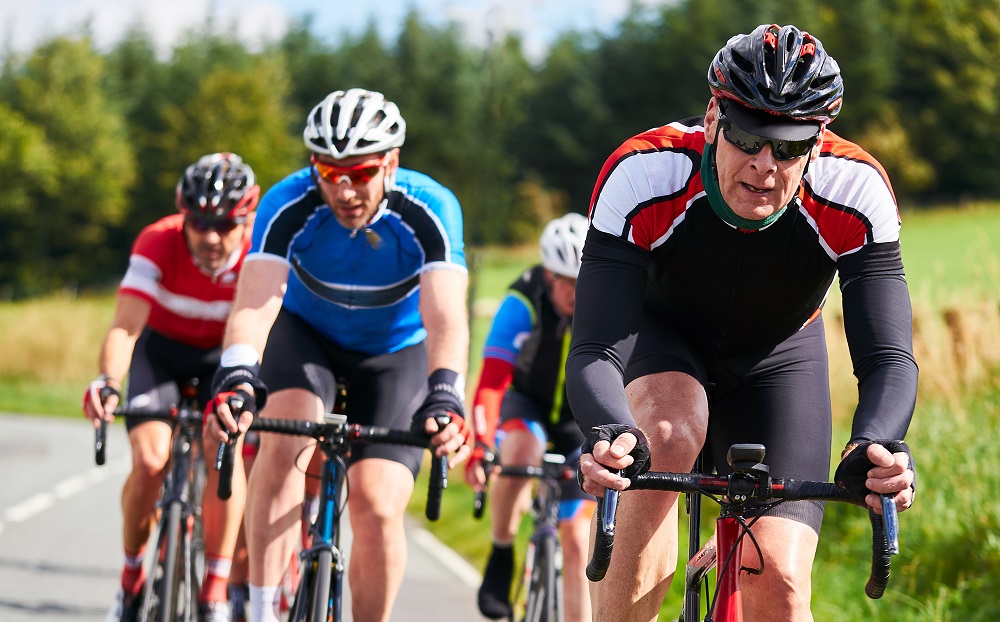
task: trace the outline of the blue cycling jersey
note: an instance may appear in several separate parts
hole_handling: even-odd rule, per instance
[[[419,280],[422,272],[440,267],[467,271],[464,254],[462,212],[455,194],[424,174],[399,168],[393,186],[366,232],[347,229],[338,222],[322,198],[310,167],[297,171],[269,189],[259,204],[247,261],[266,259],[285,261],[289,266],[289,278],[283,306],[315,327],[322,334],[342,349],[372,354],[392,353],[425,340],[426,334],[419,313]]]

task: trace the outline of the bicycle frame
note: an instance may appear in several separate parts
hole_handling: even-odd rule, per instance
[[[323,610],[328,611],[331,620],[339,622],[342,617],[344,555],[340,548],[340,522],[342,517],[344,484],[347,469],[335,449],[320,443],[319,448],[327,456],[322,465],[319,509],[315,524],[310,529],[312,536],[312,546],[300,553],[302,574],[290,614],[290,620],[306,620],[306,607],[310,608],[313,620],[320,619]],[[328,416],[326,422],[347,422],[344,415]],[[325,608],[320,606],[320,600],[325,593],[328,600]],[[328,583],[325,590],[322,583]],[[323,570],[330,567],[329,573]]]
[[[201,446],[201,412],[193,398],[185,397],[177,412],[172,442],[171,460],[172,466],[164,482],[164,488],[158,506],[161,512],[155,550],[157,554],[152,571],[148,573],[140,619],[147,619],[150,613],[155,613],[156,622],[194,621],[196,615],[196,603],[203,568],[198,568],[198,553],[203,551],[203,543],[199,543],[194,536],[199,527],[201,495],[203,491],[205,476]],[[162,574],[157,578],[156,565],[161,567]],[[163,550],[163,559],[158,558]]]
[[[716,592],[705,620],[709,622],[744,622],[740,578],[744,538],[756,519],[744,520],[745,505],[751,499],[759,499],[766,508],[786,500],[816,499],[856,503],[844,490],[830,483],[771,478],[767,467],[763,462],[765,448],[761,445],[732,445],[727,458],[734,472],[727,476],[704,475],[699,462],[692,473],[648,473],[632,477],[632,488],[681,492],[688,494],[690,531],[689,542],[690,555],[686,573],[684,605],[678,622],[694,622],[700,614],[700,587],[712,565],[716,567]],[[883,497],[884,515],[880,517],[868,509],[873,532],[872,549],[872,572],[865,590],[870,599],[880,599],[888,583],[890,556],[898,552],[892,545],[898,530],[898,521],[891,497]],[[615,535],[614,517],[619,491],[608,490],[598,505],[598,524],[592,559],[587,569],[588,578],[599,582],[607,570]],[[722,509],[716,523],[716,536],[699,549],[700,503],[695,503],[704,493],[719,502]],[[751,572],[763,572],[762,567]]]
[[[172,622],[190,622],[196,618],[197,600],[203,568],[204,543],[196,535],[200,528],[200,503],[206,477],[201,444],[202,412],[197,402],[197,377],[181,383],[181,404],[166,411],[118,411],[115,415],[166,422],[172,429],[169,467],[157,506],[160,518],[155,535],[151,565],[147,574],[139,616],[141,621]],[[102,420],[95,438],[95,460],[99,466],[105,463],[106,441],[106,423]],[[110,394],[102,390],[102,401]]]
[[[340,529],[347,471],[345,459],[350,453],[351,443],[380,443],[429,448],[429,437],[409,431],[353,424],[348,424],[345,415],[327,413],[323,424],[301,420],[256,418],[250,428],[261,431],[311,437],[317,440],[319,450],[327,457],[322,470],[319,509],[316,524],[311,529],[313,542],[309,549],[301,552],[301,576],[290,613],[289,620],[340,621],[343,586],[344,557],[339,548]],[[447,456],[432,458],[426,514],[431,521],[439,516],[442,491],[447,485]],[[232,463],[233,443],[222,443],[218,464]],[[230,489],[231,468],[226,472],[220,468],[219,494]]]
[[[562,576],[562,556],[558,528],[559,503],[561,496],[559,481],[568,477],[573,477],[575,473],[565,468],[565,457],[557,454],[544,454],[542,467],[526,466],[500,466],[500,476],[534,478],[539,480],[538,487],[532,499],[531,512],[534,525],[525,556],[521,589],[526,595],[522,620],[529,622],[560,622],[564,619]],[[474,516],[479,519],[484,511],[485,490],[477,493],[474,502]],[[491,451],[483,462],[488,472],[496,460]],[[520,590],[514,602],[519,600]]]

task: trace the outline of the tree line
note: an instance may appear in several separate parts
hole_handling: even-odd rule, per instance
[[[411,9],[393,41],[383,39],[372,22],[359,34],[340,34],[333,41],[314,30],[305,16],[279,39],[249,48],[231,26],[208,22],[175,42],[167,59],[158,57],[151,34],[138,24],[108,50],[98,51],[84,25],[77,34],[55,36],[26,53],[4,52],[0,84],[0,299],[28,297],[59,289],[108,285],[121,276],[133,238],[142,226],[173,211],[174,188],[184,167],[209,151],[235,151],[253,167],[264,190],[308,161],[300,136],[307,111],[330,91],[358,86],[381,91],[398,104],[409,126],[401,165],[426,172],[456,192],[465,212],[467,244],[510,244],[532,239],[547,219],[569,210],[585,212],[602,161],[626,138],[645,129],[703,113],[709,96],[705,73],[714,54],[730,37],[764,23],[793,23],[819,37],[841,66],[846,86],[844,110],[831,129],[871,150],[887,169],[902,205],[1000,196],[1000,104],[1000,0],[680,0],[652,10],[639,3],[607,34],[566,31],[536,63],[528,59],[518,34],[507,34],[480,46],[468,44],[458,23],[436,26]]]

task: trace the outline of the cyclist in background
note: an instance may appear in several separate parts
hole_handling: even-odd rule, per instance
[[[482,369],[474,401],[473,416],[476,446],[466,467],[466,482],[479,490],[486,483],[481,459],[495,445],[503,466],[540,466],[545,452],[563,454],[574,468],[584,439],[565,398],[564,367],[570,339],[575,299],[575,286],[588,225],[586,217],[572,212],[546,224],[540,239],[542,263],[526,271],[510,288],[497,311],[485,345]],[[493,545],[478,595],[479,610],[489,619],[511,618],[510,591],[514,569],[513,542],[524,514],[531,505],[532,480],[500,476],[491,487],[491,510]],[[563,550],[564,608],[566,622],[581,622],[592,618],[585,568],[594,499],[573,482],[563,482],[559,507],[560,535]]]
[[[186,169],[176,188],[176,206],[179,212],[147,226],[135,240],[127,271],[120,285],[114,318],[102,344],[99,360],[100,374],[84,393],[83,412],[97,427],[100,419],[111,421],[119,402],[123,379],[128,372],[128,390],[123,404],[131,410],[161,411],[180,402],[180,383],[198,377],[199,404],[209,403],[211,380],[219,362],[223,332],[248,244],[252,219],[261,193],[252,170],[236,153],[215,153],[204,156]],[[141,600],[138,595],[145,581],[143,559],[146,545],[156,520],[155,509],[168,468],[171,449],[171,427],[163,421],[126,420],[132,455],[132,468],[122,490],[124,562],[120,588],[107,620],[134,620]],[[228,620],[227,584],[241,518],[245,484],[239,460],[230,503],[223,503],[212,493],[203,498],[206,573],[199,599],[199,620]],[[115,390],[102,404],[99,393],[105,386]],[[209,469],[210,482],[215,469]]]
[[[878,493],[892,493],[898,509],[905,510],[913,501],[914,465],[903,442],[916,400],[917,368],[913,355],[910,301],[901,258],[899,214],[885,170],[866,151],[826,129],[842,108],[843,84],[839,68],[818,39],[793,26],[761,25],[749,34],[733,36],[716,55],[707,73],[712,95],[705,114],[644,132],[626,141],[604,164],[592,197],[588,237],[578,283],[573,342],[567,365],[567,388],[573,411],[588,437],[580,463],[581,485],[592,494],[629,487],[629,477],[648,469],[688,472],[707,439],[717,468],[728,469],[724,454],[733,442],[764,444],[772,476],[786,478],[828,480],[832,439],[827,355],[821,307],[838,272],[846,333],[859,386],[859,400],[836,480],[881,513]],[[641,491],[620,498],[615,551],[606,579],[592,587],[595,620],[655,620],[677,562],[677,495]],[[810,575],[824,507],[818,502],[784,503],[761,517],[752,529],[763,553],[766,572],[743,579],[747,620],[810,620]]]
[[[308,115],[303,137],[312,162],[274,186],[262,199],[249,252],[227,328],[221,365],[213,384],[218,417],[207,421],[220,441],[227,439],[226,431],[245,430],[253,417],[241,414],[238,428],[224,399],[238,388],[251,414],[268,390],[265,417],[319,421],[333,408],[339,376],[349,385],[345,414],[351,422],[395,428],[416,428],[432,435],[439,456],[458,450],[456,461],[468,455],[463,430],[464,377],[468,358],[467,280],[460,206],[453,193],[426,175],[399,166],[406,125],[396,105],[377,92],[355,89],[331,92]],[[353,451],[348,471],[350,521],[354,536],[349,569],[353,615],[361,621],[388,620],[406,565],[404,514],[422,458],[421,449],[375,444]],[[250,481],[246,516],[250,561],[250,609],[253,620],[275,620],[276,593],[299,532],[305,468],[316,446],[309,438],[264,434]],[[452,420],[440,429],[434,417],[448,413]]]

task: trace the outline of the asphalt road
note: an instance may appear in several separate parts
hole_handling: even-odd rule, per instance
[[[122,555],[120,540],[120,489],[128,470],[129,452],[123,424],[114,424],[109,430],[107,465],[96,467],[93,455],[93,430],[86,421],[0,414],[0,620],[7,622],[82,620],[102,621],[117,588]],[[475,607],[475,592],[480,578],[476,570],[414,522],[408,532],[409,561],[400,595],[391,620],[402,622],[482,620]],[[345,620],[351,620],[349,606],[345,610]]]

